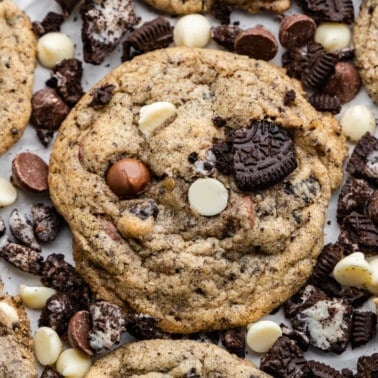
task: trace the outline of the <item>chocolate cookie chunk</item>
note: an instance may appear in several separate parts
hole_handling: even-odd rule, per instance
[[[378,372],[378,353],[377,353],[367,356],[363,356],[359,357],[357,364],[357,377],[360,378],[373,378],[377,376]]]
[[[373,338],[376,333],[377,320],[377,316],[375,313],[368,311],[369,312],[353,311],[352,321],[351,342],[352,348],[355,348],[368,342]]]

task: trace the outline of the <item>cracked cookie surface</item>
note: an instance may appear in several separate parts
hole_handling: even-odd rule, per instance
[[[21,137],[30,117],[31,109],[31,102],[33,82],[33,75],[35,66],[36,42],[28,16],[24,13],[14,4],[10,1],[4,0],[0,2],[0,48],[1,52],[0,67],[0,117],[2,121],[0,125],[0,155],[10,148]]]
[[[130,311],[147,314],[156,319],[161,328],[171,333],[184,333],[241,326],[256,320],[281,304],[302,286],[310,274],[323,242],[323,228],[331,191],[339,185],[342,175],[342,166],[347,150],[337,122],[330,114],[317,112],[306,100],[299,82],[286,76],[283,70],[268,63],[220,51],[183,48],[170,48],[142,55],[114,70],[85,95],[60,128],[51,156],[49,181],[50,193],[57,210],[64,216],[73,233],[76,267],[99,297],[120,304]],[[223,173],[214,166],[210,151],[217,143],[228,140],[226,136],[249,126],[251,121],[264,123],[267,118],[285,131],[293,143],[297,167],[276,183],[264,189],[245,191],[239,189],[232,174]],[[107,184],[105,177],[110,166],[121,159],[139,159],[150,171],[151,181],[136,197],[127,199],[117,196]],[[202,216],[191,209],[188,199],[188,190],[193,181],[207,175],[222,183],[229,195],[226,209],[216,216]],[[178,113],[147,137],[138,127],[140,107],[165,100],[175,105]],[[90,105],[97,90],[110,85],[114,86],[109,100],[101,107]],[[285,92],[295,90],[296,100],[289,106],[284,105]]]

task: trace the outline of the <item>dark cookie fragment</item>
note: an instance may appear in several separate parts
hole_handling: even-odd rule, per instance
[[[241,129],[235,132],[233,141],[234,157],[234,172],[236,184],[240,190],[248,191],[266,188],[279,182],[297,167],[294,144],[287,131],[278,125],[265,120],[263,121],[254,121],[250,128]]]
[[[359,141],[355,146],[348,163],[346,170],[353,176],[357,178],[361,178],[365,179],[369,182],[378,187],[378,139],[374,137],[374,136],[367,132]]]
[[[47,147],[51,141],[53,137],[54,133],[54,131],[37,127],[36,129],[36,133],[38,138],[44,147]]]
[[[369,199],[367,209],[367,213],[372,221],[377,227],[378,225],[378,190],[375,190]]]
[[[327,111],[333,114],[338,114],[341,110],[341,105],[340,101],[338,97],[322,93],[318,93],[320,94],[314,94],[310,96],[309,101],[312,106],[317,110],[322,111]]]
[[[289,90],[286,92],[285,93],[283,102],[285,106],[289,106],[290,105],[295,101],[296,97],[296,92],[293,90]]]
[[[33,274],[39,274],[42,267],[43,262],[43,258],[39,252],[34,250],[30,248],[19,244],[13,243],[7,243],[0,252],[0,256],[4,258],[8,262],[13,265],[17,268],[25,272]]]
[[[55,0],[56,2],[60,4],[64,12],[66,17],[68,17],[68,16],[74,8],[76,4],[78,4],[80,0]]]
[[[233,163],[233,151],[232,142],[220,141],[212,146],[211,150],[214,155],[216,159],[215,164],[216,169],[220,172],[224,174],[231,174],[234,172]]]
[[[212,15],[222,23],[220,24],[226,25],[230,24],[230,18],[232,11],[232,6],[228,4],[221,0],[215,0],[213,3],[211,10]]]
[[[38,204],[34,204],[31,209],[33,220],[34,233],[37,239],[42,242],[47,242],[55,240],[59,232],[60,220],[59,216],[54,207],[45,205],[40,203]]]
[[[46,366],[43,370],[40,378],[63,378],[63,376],[61,375],[54,369],[52,367]]]
[[[48,12],[44,18],[41,22],[34,22],[32,23],[33,31],[38,37],[50,32],[59,32],[61,24],[64,22],[64,16],[60,14],[53,12]]]
[[[364,210],[366,203],[370,197],[372,191],[369,185],[365,180],[361,179],[357,179],[353,177],[348,177],[345,183],[341,189],[337,205],[337,214],[336,212],[337,221],[341,224],[344,218],[351,213],[355,211],[362,213]]]
[[[311,377],[318,378],[344,378],[344,375],[340,372],[330,366],[320,362],[310,360],[309,362],[308,360],[308,365],[312,373]]]
[[[290,49],[286,51],[282,54],[282,65],[286,70],[288,76],[293,77],[297,79],[302,79],[302,73],[306,63],[306,57],[304,53],[298,48],[293,48],[295,49]]]
[[[112,93],[115,88],[115,86],[111,84],[100,87],[94,90],[93,94],[93,98],[90,104],[88,105],[90,106],[97,110],[100,109],[109,103],[112,97]]]
[[[114,49],[124,34],[128,31],[136,24],[137,20],[134,11],[134,5],[132,1],[126,0],[101,0],[97,1],[91,0],[85,0],[80,8],[80,13],[83,21],[82,34],[84,57],[84,62],[95,64],[101,64],[104,60]]]
[[[223,345],[231,354],[234,354],[244,359],[245,355],[246,332],[245,328],[233,328],[231,329],[220,331],[221,341]]]
[[[302,351],[294,341],[285,336],[281,336],[270,349],[266,353],[261,356],[260,369],[269,374],[275,377],[281,377],[306,378],[311,376],[311,371],[305,359]]]
[[[2,217],[0,215],[0,237],[4,235],[6,230],[6,226],[4,221]]]
[[[139,340],[154,339],[159,339],[169,337],[165,332],[161,330],[156,319],[148,315],[140,314],[128,314],[126,318],[126,329],[129,334],[135,338]]]
[[[341,298],[355,308],[359,307],[365,303],[371,296],[370,292],[367,290],[363,288],[351,287],[343,287],[336,295],[336,296]]]
[[[376,334],[377,316],[376,314],[370,311],[365,312],[357,311],[353,311],[352,321],[351,342],[352,348],[355,348],[361,345],[363,345],[370,341]]]
[[[56,89],[59,94],[66,104],[72,107],[80,100],[84,93],[83,89],[81,85],[81,80],[83,72],[82,63],[79,59],[64,59],[55,66],[52,70],[51,77],[45,84]]]
[[[157,205],[155,201],[153,200],[145,200],[147,201],[143,201],[136,203],[137,204],[131,206],[129,210],[131,213],[135,215],[142,220],[146,220],[150,217],[156,218],[158,214],[159,210]]]
[[[378,377],[378,353],[376,353],[369,356],[362,356],[358,359],[357,366],[357,373],[356,378],[374,378]]]
[[[229,51],[234,51],[235,47],[235,40],[237,36],[242,30],[239,26],[235,25],[219,25],[221,26],[212,27],[211,32],[211,36],[214,41]]]
[[[306,44],[313,39],[316,29],[316,24],[312,18],[302,14],[295,14],[284,18],[280,25],[279,34],[279,40],[282,46],[286,48],[295,48],[300,47]]]
[[[294,329],[287,327],[285,324],[281,323],[280,326],[282,331],[282,335],[287,337],[296,342],[299,347],[304,351],[308,351],[309,342],[309,338],[304,333]]]
[[[111,348],[120,341],[121,334],[125,329],[126,324],[124,315],[120,307],[103,301],[99,301],[90,305],[89,309],[92,327],[89,333],[89,344],[92,350],[96,352]]]

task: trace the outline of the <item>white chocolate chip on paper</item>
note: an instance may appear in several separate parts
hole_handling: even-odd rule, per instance
[[[37,359],[41,365],[50,365],[55,363],[61,353],[63,346],[62,342],[59,336],[56,331],[49,327],[40,327],[36,332],[34,338],[34,352]]]
[[[261,320],[248,326],[248,331],[246,337],[246,341],[249,348],[254,351],[258,353],[264,353],[268,351],[279,337],[282,336],[282,330],[278,324],[270,320]]]
[[[220,213],[227,207],[228,199],[228,191],[221,182],[213,178],[198,178],[190,187],[188,193],[188,197],[189,203],[192,209],[202,215],[207,216],[212,216],[216,215]]]
[[[54,289],[42,286],[27,286],[23,284],[20,284],[19,291],[22,300],[26,307],[33,309],[42,309],[46,306],[46,301],[53,295],[57,292]]]
[[[175,105],[169,102],[160,101],[144,106],[140,109],[138,126],[145,136],[148,137],[158,128],[174,117],[178,113]]]
[[[8,206],[15,202],[17,198],[17,191],[16,189],[10,181],[0,177],[0,207],[3,207]]]
[[[317,28],[315,33],[314,40],[322,45],[326,51],[330,52],[345,48],[346,48],[350,45],[352,34],[350,27],[346,24],[334,22],[325,22],[320,24]]]
[[[86,355],[78,350],[73,348],[70,348],[63,351],[60,355],[56,363],[56,369],[59,373],[65,377],[73,377],[77,378],[85,376],[89,369],[91,365],[91,359]]]
[[[211,26],[208,20],[205,16],[198,14],[190,14],[180,18],[176,24],[173,31],[174,41],[177,46],[197,47],[201,48],[206,46],[209,42],[211,37],[210,30],[211,32]]]

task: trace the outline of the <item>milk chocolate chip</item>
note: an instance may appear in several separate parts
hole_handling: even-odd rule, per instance
[[[313,39],[316,29],[316,24],[314,20],[310,17],[303,14],[295,14],[284,18],[280,26],[279,33],[279,40],[282,46],[286,48],[293,48],[300,47],[304,45]]]
[[[148,169],[144,163],[134,158],[124,158],[114,163],[109,169],[106,174],[106,182],[113,191],[119,196],[132,197],[139,193],[147,186],[150,181],[150,174]]]
[[[69,343],[72,347],[80,350],[89,355],[93,355],[94,353],[90,347],[88,335],[89,335],[90,328],[89,311],[82,310],[75,313],[75,314],[70,320],[68,326],[68,339]]]
[[[246,55],[252,58],[265,60],[268,61],[274,58],[277,53],[278,49],[278,44],[276,39],[273,34],[261,26],[258,26],[245,30],[238,34],[235,40],[235,52],[242,55]]]
[[[30,152],[19,153],[13,160],[12,165],[12,181],[14,185],[24,190],[34,192],[42,192],[48,190],[48,165],[37,155]]]

